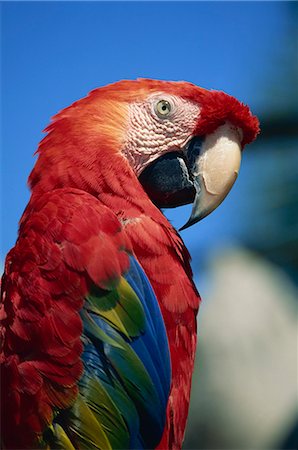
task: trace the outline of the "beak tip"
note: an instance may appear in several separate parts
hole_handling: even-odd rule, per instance
[[[188,222],[178,229],[179,233],[180,232],[186,229],[191,225],[189,224],[188,223]]]
[[[199,222],[211,213],[212,210],[205,209],[201,209],[194,207],[193,208],[191,215],[186,223],[178,230],[179,232],[184,230],[195,224]]]
[[[180,228],[179,227],[179,232],[180,232],[188,228],[201,220],[204,216],[204,215],[199,214],[201,215],[195,216],[191,216],[185,224]]]

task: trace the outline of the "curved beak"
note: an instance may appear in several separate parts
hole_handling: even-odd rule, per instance
[[[187,228],[207,216],[219,206],[228,194],[236,180],[240,169],[241,157],[241,131],[227,122],[218,128],[215,132],[206,137],[200,149],[193,149],[193,153],[197,155],[192,168],[193,180],[196,192],[191,215],[188,221],[180,230]]]
[[[151,164],[140,176],[140,180],[151,199],[158,207],[174,207],[193,202],[193,206],[190,218],[180,231],[187,228],[210,214],[225,198],[235,182],[239,172],[241,159],[241,130],[227,122],[205,137],[195,137],[190,140],[182,153],[170,153],[161,157]]]

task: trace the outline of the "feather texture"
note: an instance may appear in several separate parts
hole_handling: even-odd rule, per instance
[[[7,448],[30,448],[34,445],[46,448],[114,449],[133,448],[153,448],[160,440],[164,429],[171,377],[168,341],[162,316],[156,297],[143,270],[134,257],[129,255],[129,241],[116,217],[95,198],[76,190],[61,190],[45,195],[22,221],[19,241],[9,257],[2,285],[4,324],[11,324],[6,329],[2,359],[4,403],[8,405],[7,415],[3,417],[4,443]],[[15,398],[11,404],[12,391],[6,387],[6,382],[15,387]],[[54,214],[57,223],[48,230],[47,226]],[[34,338],[36,343],[33,349],[29,342]],[[38,291],[32,290],[33,282]]]

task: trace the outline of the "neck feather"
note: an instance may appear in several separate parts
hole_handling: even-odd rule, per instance
[[[65,133],[65,127],[58,123],[43,140],[39,146],[37,162],[29,177],[28,183],[32,191],[32,199],[54,189],[71,187],[85,191],[96,197],[103,203],[111,208],[122,221],[138,218],[141,214],[145,214],[164,224],[170,225],[159,209],[154,206],[125,157],[120,152],[115,151],[115,145],[122,145],[118,142],[108,142],[104,139],[100,142],[99,138],[94,139],[74,133],[72,129]]]

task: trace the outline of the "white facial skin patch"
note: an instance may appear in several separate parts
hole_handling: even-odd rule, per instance
[[[196,104],[192,102],[173,95],[164,94],[162,92],[155,93],[142,102],[131,104],[129,108],[129,116],[128,131],[122,152],[128,160],[131,166],[134,170],[137,176],[150,164],[156,159],[168,152],[181,150],[192,135],[198,121],[200,112],[200,107]],[[162,105],[168,105],[164,116],[163,111]],[[164,100],[167,103],[159,103]]]

